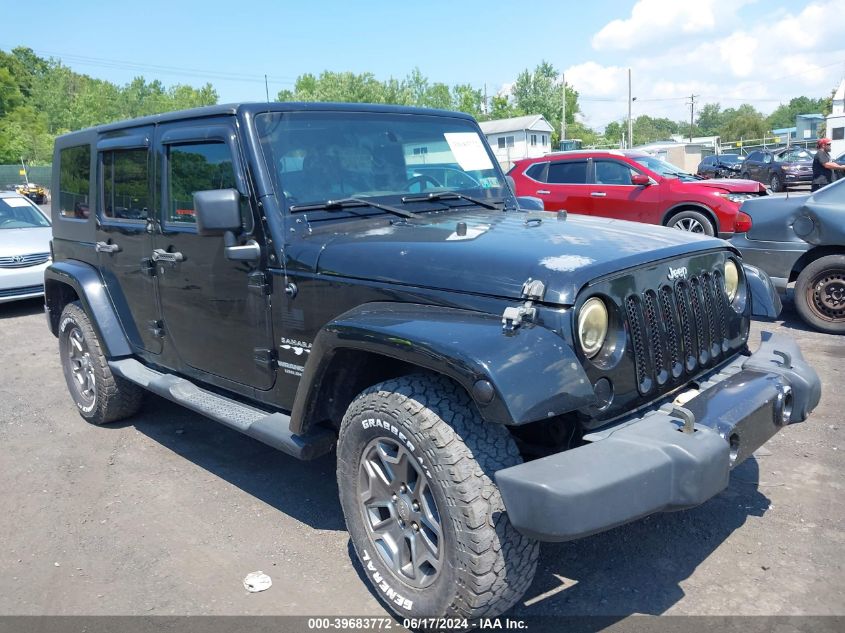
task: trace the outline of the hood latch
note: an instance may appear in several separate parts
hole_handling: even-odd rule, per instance
[[[522,325],[523,321],[528,321],[533,322],[536,317],[536,309],[533,302],[542,300],[545,292],[545,286],[542,281],[529,278],[523,285],[521,293],[521,297],[526,300],[524,304],[520,306],[512,306],[505,309],[502,316],[502,325],[504,333],[512,333]]]

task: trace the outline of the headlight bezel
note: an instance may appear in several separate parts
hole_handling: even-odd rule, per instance
[[[595,359],[599,354],[606,343],[608,334],[610,327],[610,313],[607,303],[600,296],[592,296],[585,301],[579,309],[576,319],[576,338],[581,351],[585,357],[591,360]],[[585,328],[587,325],[586,320],[592,316],[595,318],[603,319],[603,331],[600,337],[596,337],[596,340],[589,344],[585,343]],[[595,323],[591,328],[595,328]]]
[[[730,306],[736,313],[741,314],[744,312],[747,298],[747,292],[744,273],[741,263],[729,256],[722,267],[722,276],[724,287],[726,297]],[[736,278],[736,283],[732,294],[730,290],[729,272],[732,268],[735,272]]]

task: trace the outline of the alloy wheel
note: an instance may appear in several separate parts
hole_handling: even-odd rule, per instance
[[[442,568],[444,555],[443,532],[440,516],[430,486],[418,462],[400,442],[387,437],[380,437],[371,441],[364,450],[359,469],[359,497],[368,535],[384,563],[398,579],[415,588],[424,588],[433,583]]]

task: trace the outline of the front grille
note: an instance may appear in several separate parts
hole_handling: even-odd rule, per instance
[[[626,297],[625,310],[631,341],[639,393],[646,395],[655,388],[681,378],[684,374],[693,374],[718,362],[728,349],[728,303],[721,274],[710,272]]]
[[[32,286],[22,287],[16,288],[0,289],[0,298],[4,298],[18,296],[33,294],[43,294],[44,290],[44,285],[34,285]]]
[[[38,253],[14,256],[6,256],[0,257],[0,268],[20,268],[38,265],[47,262],[50,256],[49,252],[45,253]]]

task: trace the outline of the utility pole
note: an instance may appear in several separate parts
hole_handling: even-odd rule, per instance
[[[691,144],[693,136],[694,116],[694,112],[695,100],[698,95],[691,94],[690,99],[690,103],[689,101],[690,109],[690,123],[689,140]]]
[[[562,80],[562,108],[561,131],[561,145],[566,138],[566,91],[565,76],[563,72],[561,76]]]
[[[267,74],[264,75],[265,81],[265,88],[267,103],[271,102],[270,101],[269,94],[269,90]]]
[[[630,148],[633,144],[633,133],[632,110],[632,93],[631,74],[631,70],[629,67],[628,72],[628,147]]]
[[[483,110],[483,114],[488,114],[488,100],[487,85],[485,82],[484,87],[484,97]]]

